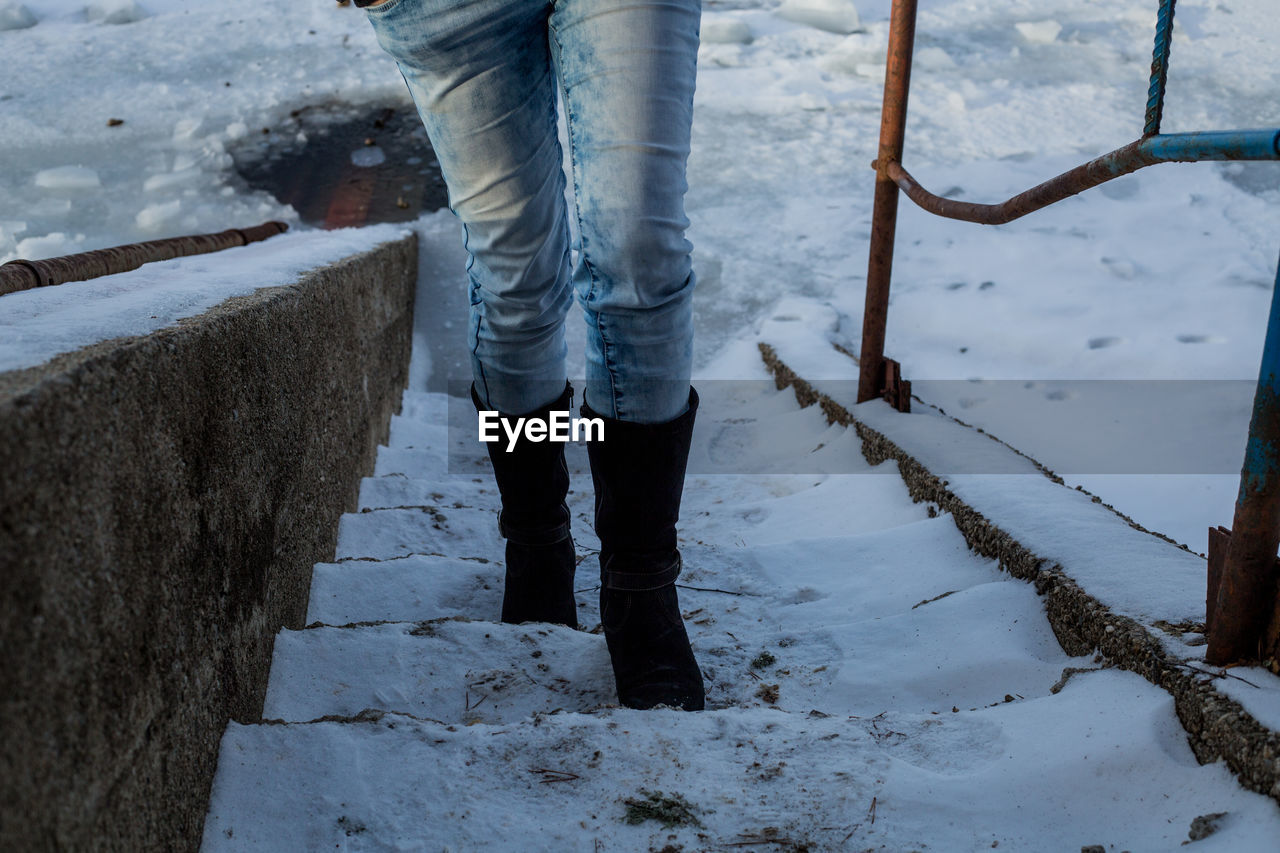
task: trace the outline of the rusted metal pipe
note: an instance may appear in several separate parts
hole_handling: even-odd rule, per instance
[[[1276,553],[1280,542],[1280,267],[1273,294],[1263,354],[1229,544],[1217,583],[1216,606],[1206,620],[1211,627],[1205,661],[1213,665],[1262,660],[1268,624],[1277,603]]]
[[[877,168],[860,359],[860,375],[857,401],[862,402],[881,396],[885,386],[884,346],[898,203],[898,187],[885,169]],[[918,0],[893,0],[890,16],[890,32],[877,164],[897,163],[902,157]]]
[[[1006,223],[1103,183],[1145,167],[1166,162],[1194,162],[1208,160],[1280,160],[1280,130],[1221,131],[1162,135],[1141,139],[1075,168],[999,204],[981,204],[957,201],[938,196],[926,190],[897,161],[889,162],[885,170],[912,201],[928,212],[948,218],[991,225]]]
[[[1159,134],[1162,117],[1163,105],[1169,67],[1169,58],[1172,40],[1175,0],[1160,0],[1157,18],[1147,106],[1145,115],[1143,137],[1149,137]]]
[[[277,221],[270,221],[247,229],[234,229],[212,234],[191,235],[125,245],[66,256],[34,261],[19,259],[0,265],[0,296],[27,289],[85,280],[136,269],[146,263],[213,252],[261,241],[287,230],[288,224]]]

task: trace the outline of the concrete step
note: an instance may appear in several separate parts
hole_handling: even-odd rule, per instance
[[[492,477],[440,476],[428,478],[410,478],[398,473],[386,476],[366,478],[361,482],[359,504],[361,510],[433,505],[445,509],[461,505],[486,508],[496,513],[501,501]]]
[[[892,711],[875,717],[821,716],[756,708],[687,713],[668,711],[539,714],[524,722],[460,724],[373,713],[353,720],[228,727],[203,840],[205,851],[424,850],[688,850],[1041,849],[1047,837],[1061,850],[1096,843],[1132,850],[1179,849],[1192,819],[1231,797],[1232,815],[1212,841],[1214,849],[1263,849],[1274,806],[1262,797],[1240,799],[1233,779],[1219,767],[1198,765],[1170,712],[1168,696],[1132,673],[1104,671],[1077,676],[1056,696],[959,714],[923,715]],[[1166,797],[1148,796],[1151,778],[1165,780]],[[1063,738],[1078,739],[1078,746],[1063,748]]]
[[[313,571],[307,619],[334,626],[363,621],[396,621],[413,622],[452,617],[493,618],[500,612],[503,578],[503,566],[487,560],[463,560],[430,556],[411,556],[403,559],[377,562],[363,561],[317,564]]]
[[[498,532],[496,513],[492,509],[467,506],[460,508],[428,505],[403,509],[384,509],[344,515],[340,521],[336,560],[389,560],[414,555],[433,555],[472,559],[480,558],[495,562],[503,560],[504,544]]]
[[[330,715],[351,716],[367,709],[402,712],[429,719],[466,724],[517,722],[557,710],[584,711],[617,701],[604,637],[546,624],[507,625],[494,622],[441,619],[423,622],[310,628],[299,631],[282,631],[277,638],[263,718],[302,721]]]

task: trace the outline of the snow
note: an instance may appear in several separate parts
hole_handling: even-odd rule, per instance
[[[595,601],[591,495],[582,447],[570,446],[571,510],[581,565],[577,596],[582,627],[498,624],[502,569],[493,529],[497,497],[483,462],[461,463],[444,423],[449,405],[441,395],[410,392],[373,476],[361,488],[360,511],[344,517],[336,562],[316,566],[306,630],[283,631],[276,640],[263,726],[230,725],[224,737],[202,849],[627,849],[709,849],[775,844],[785,849],[1074,849],[1097,843],[1135,851],[1173,850],[1200,816],[1225,812],[1203,850],[1266,850],[1280,827],[1280,810],[1268,799],[1241,789],[1221,762],[1200,766],[1189,748],[1169,696],[1135,675],[1062,653],[1034,590],[968,550],[950,518],[911,502],[899,477],[844,474],[695,474],[687,481],[683,508],[681,602],[708,687],[708,710],[698,714],[618,709]],[[747,428],[772,435],[776,421],[810,420],[810,448],[771,447],[777,459],[820,454],[815,437],[833,438],[817,409],[798,410],[790,391],[710,383],[737,395],[703,407],[691,465],[703,469],[720,436]],[[627,821],[628,807],[653,794],[687,807],[696,826]],[[821,505],[880,507],[877,523],[834,530]],[[407,512],[423,519],[415,542],[440,554],[399,554]]]
[[[1034,44],[1048,44],[1054,42],[1062,30],[1062,25],[1053,19],[1033,22],[1020,22],[1015,25],[1016,31],[1028,42]]]
[[[213,255],[199,255],[150,264],[131,272],[4,295],[0,317],[0,370],[14,370],[41,364],[56,356],[108,339],[147,334],[199,314],[231,297],[251,294],[259,288],[294,284],[302,273],[405,235],[404,228],[386,225],[364,229],[287,234]]]
[[[847,34],[855,32],[860,28],[860,20],[854,3],[849,0],[784,0],[777,8],[776,14],[786,20],[807,25],[829,32],[839,34]]]
[[[8,31],[25,29],[36,25],[37,20],[32,12],[24,4],[11,0],[0,3],[0,31]]]
[[[106,24],[130,24],[141,20],[147,16],[147,12],[134,0],[94,0],[85,7],[86,19],[91,22],[96,22]]]
[[[81,166],[72,165],[46,169],[37,173],[33,180],[35,186],[42,189],[76,191],[101,188],[100,179],[94,170]]]
[[[688,203],[697,272],[698,380],[719,395],[697,437],[683,528],[689,584],[746,594],[682,591],[716,710],[699,716],[611,709],[598,636],[489,625],[491,646],[455,642],[497,616],[501,568],[488,475],[451,450],[442,399],[424,392],[428,377],[465,375],[455,337],[465,325],[421,312],[406,407],[360,496],[366,512],[344,517],[335,561],[317,567],[309,618],[330,624],[445,619],[428,637],[396,624],[282,635],[275,712],[310,719],[329,685],[327,714],[383,706],[401,717],[228,729],[206,847],[388,847],[527,849],[530,836],[567,849],[762,844],[778,834],[827,849],[845,846],[1065,849],[1096,843],[1137,851],[1176,848],[1197,815],[1230,813],[1199,849],[1271,850],[1280,823],[1275,804],[1241,790],[1221,764],[1196,765],[1166,695],[1127,672],[1088,672],[1049,692],[1068,660],[1055,648],[1030,590],[966,551],[948,521],[909,501],[890,465],[868,470],[851,434],[737,379],[766,385],[755,341],[785,345],[807,375],[847,395],[858,367],[831,347],[859,348],[889,0],[710,0],[705,5]],[[1148,168],[1006,226],[988,228],[934,218],[902,203],[887,346],[925,400],[1016,445],[1145,524],[1203,551],[1207,526],[1229,523],[1280,235],[1280,165],[1233,163]],[[24,368],[101,339],[144,333],[402,233],[397,227],[321,234],[233,175],[231,151],[309,104],[407,103],[402,81],[357,8],[269,1],[0,0],[0,149],[0,263],[283,218],[294,232],[217,257],[181,259],[119,276],[0,297],[0,369]],[[904,163],[926,187],[971,201],[998,201],[1139,136],[1146,97],[1156,0],[1085,4],[1069,0],[924,0],[920,9]],[[994,441],[937,428],[942,418],[923,405],[911,421],[881,412],[942,461],[969,454],[951,486],[1056,559],[1081,565],[1090,592],[1145,619],[1195,614],[1204,565],[1191,555],[1145,541],[1087,498],[1069,498],[1050,516],[1035,505],[1072,491],[1012,470]],[[1180,0],[1164,124],[1166,132],[1280,125],[1274,52],[1280,25],[1270,0]],[[699,808],[703,830],[623,824],[624,801],[644,789],[678,792]],[[445,212],[414,222],[423,250],[423,293],[461,268],[459,230]],[[1214,684],[1277,727],[1276,677],[1245,669]],[[513,691],[470,708],[468,670]],[[589,488],[574,492],[575,534],[588,555]],[[513,649],[528,647],[574,685],[568,692]],[[756,682],[750,662],[766,646],[781,662]],[[571,375],[581,375],[580,328],[571,322]],[[352,675],[340,688],[312,655]],[[577,779],[545,782],[538,768],[571,770]],[[756,695],[761,684],[780,684],[776,708]],[[737,406],[750,407],[750,423],[726,420]],[[583,620],[592,626],[593,595],[583,593]]]

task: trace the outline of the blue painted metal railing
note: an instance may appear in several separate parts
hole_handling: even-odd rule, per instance
[[[1172,38],[1175,0],[1160,0],[1157,16],[1155,41],[1149,86],[1147,107],[1145,116],[1144,137],[1153,136],[1159,133],[1163,109],[1163,104],[1167,79]]]

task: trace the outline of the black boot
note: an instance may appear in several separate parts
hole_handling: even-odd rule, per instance
[[[704,685],[681,618],[675,583],[682,565],[675,532],[698,397],[691,388],[688,412],[665,424],[640,424],[604,418],[604,440],[587,442],[595,493],[595,527],[601,541],[601,619],[614,671],[619,699],[624,706],[643,709],[662,704],[696,711],[704,708]],[[583,405],[581,414],[590,418],[602,417]]]
[[[506,623],[549,622],[577,628],[577,611],[573,587],[576,555],[570,532],[570,514],[565,501],[570,481],[561,441],[529,442],[522,434],[509,452],[507,436],[486,444],[503,504],[498,520],[501,534],[506,540],[506,569],[501,621]],[[548,418],[551,411],[568,411],[572,405],[572,387],[567,385],[561,397],[549,405],[521,417]],[[478,410],[483,408],[473,386],[471,396]],[[500,414],[514,422],[516,416]]]

